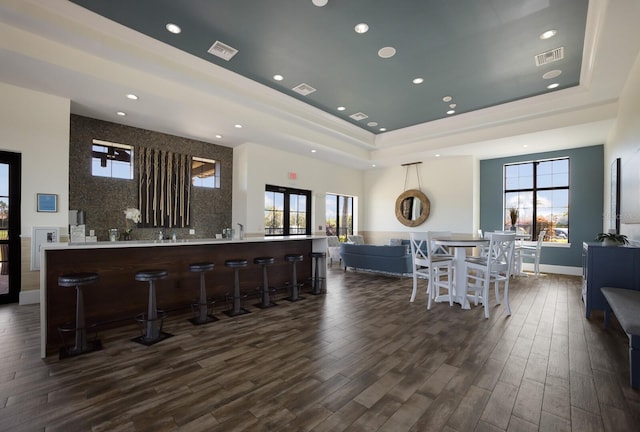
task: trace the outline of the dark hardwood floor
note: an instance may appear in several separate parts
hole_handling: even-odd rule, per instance
[[[278,307],[262,310],[250,306],[251,314],[230,319],[217,308],[218,322],[196,328],[186,320],[189,316],[170,316],[164,328],[176,336],[148,348],[129,341],[139,333],[135,324],[100,334],[105,350],[61,361],[57,357],[39,358],[39,305],[0,306],[0,431],[391,431],[640,431],[640,393],[628,387],[628,340],[615,322],[610,330],[603,329],[601,315],[586,321],[580,296],[580,278],[550,275],[515,279],[511,284],[512,317],[504,317],[504,306],[491,306],[491,318],[485,321],[481,306],[466,311],[440,303],[427,312],[423,289],[414,304],[409,303],[411,280],[343,270],[335,265],[329,271],[327,296],[305,295],[306,300],[292,304],[280,299]]]

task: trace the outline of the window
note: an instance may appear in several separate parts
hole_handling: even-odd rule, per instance
[[[311,192],[309,191],[267,185],[265,189],[265,236],[290,235],[311,235]]]
[[[326,235],[331,236],[338,236],[341,241],[346,241],[348,235],[353,234],[353,207],[354,199],[353,197],[330,194],[326,194]]]
[[[92,175],[95,176],[133,180],[133,147],[129,145],[115,143],[94,139],[92,147]]]
[[[546,230],[545,241],[568,243],[569,231],[569,158],[563,158],[504,165],[504,229],[510,229],[515,228],[522,233],[530,234],[532,240],[537,239],[539,231]]]
[[[220,171],[217,161],[203,158],[193,157],[192,160],[192,169],[191,167],[192,182],[193,186],[197,187],[212,188],[220,188]]]

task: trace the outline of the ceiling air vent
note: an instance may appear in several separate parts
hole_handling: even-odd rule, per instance
[[[219,41],[216,41],[208,50],[209,53],[214,55],[227,61],[228,61],[232,58],[237,54],[238,50],[234,48]]]
[[[369,116],[361,112],[359,112],[351,115],[349,116],[353,119],[357,121],[360,121],[365,119]]]
[[[560,47],[549,51],[539,54],[535,56],[535,61],[537,67],[541,66],[557,61],[564,59],[564,47]]]
[[[294,91],[304,96],[306,96],[316,91],[316,89],[305,83],[302,83],[292,89]]]

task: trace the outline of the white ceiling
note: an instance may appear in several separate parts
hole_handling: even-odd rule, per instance
[[[382,167],[420,160],[439,154],[443,156],[472,155],[481,159],[600,144],[605,142],[615,120],[618,98],[640,49],[640,3],[635,0],[590,0],[580,86],[390,132],[374,135],[338,118],[264,86],[107,20],[64,0],[0,0],[0,81],[70,99],[72,113],[233,147],[249,141],[360,169],[371,169],[372,164]],[[126,99],[126,93],[136,93],[140,98],[137,102]],[[128,116],[118,117],[116,111],[124,111]],[[238,123],[243,125],[242,129],[233,128]]]

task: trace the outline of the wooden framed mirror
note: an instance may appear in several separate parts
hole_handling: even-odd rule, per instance
[[[399,222],[408,227],[415,227],[421,225],[428,218],[430,211],[430,202],[426,195],[419,190],[413,189],[404,192],[397,198],[395,208],[396,216]]]

